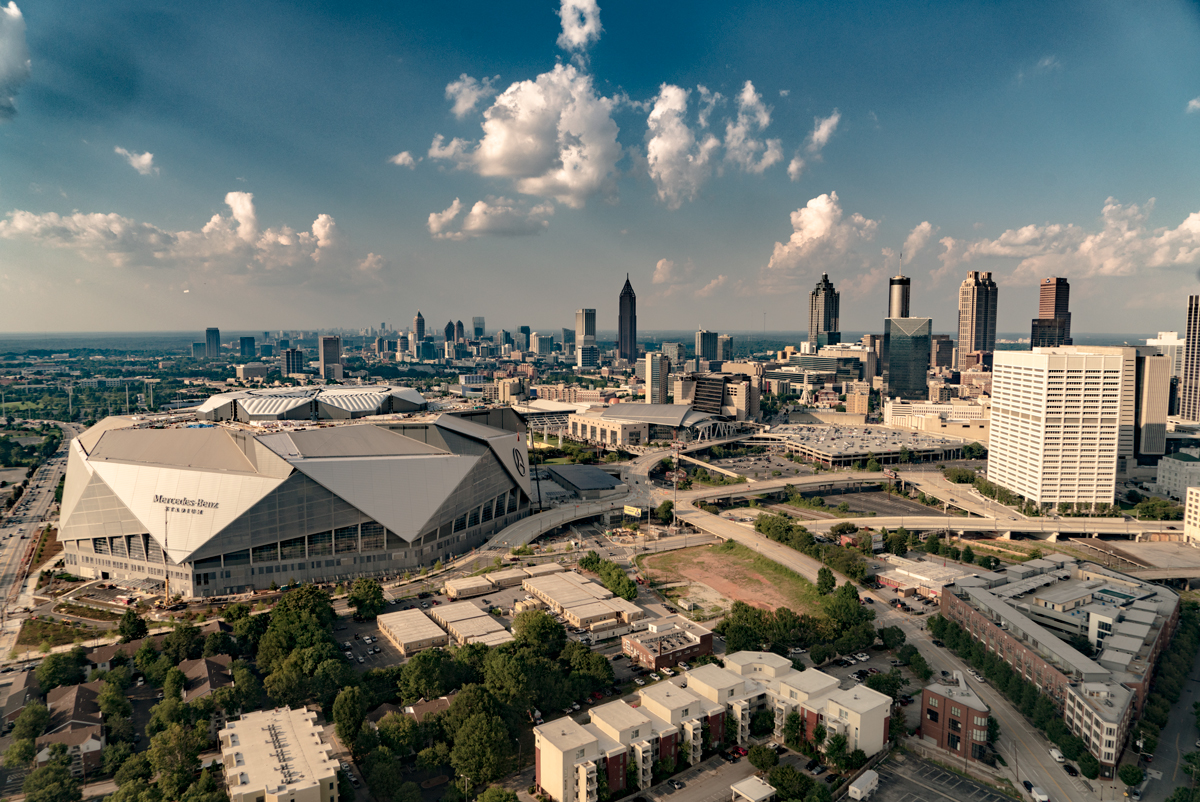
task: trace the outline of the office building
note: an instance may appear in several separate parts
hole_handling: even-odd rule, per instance
[[[645,404],[667,404],[669,376],[672,362],[660,353],[651,352],[645,355]]]
[[[473,329],[474,339],[479,340],[483,338],[485,333],[485,318],[482,316],[475,316],[473,319]]]
[[[965,442],[975,441],[987,446],[990,436],[991,408],[965,399],[952,398],[946,402],[889,400],[884,403],[883,422],[886,427],[922,432],[933,435],[945,435],[963,438]]]
[[[1028,352],[996,351],[992,387],[992,413],[989,452],[988,479],[1038,504],[1079,503],[1113,503],[1120,462],[1133,458],[1136,389],[1134,348],[1068,346],[1060,348],[1040,348]]]
[[[263,343],[259,348],[260,355],[263,357],[270,357],[274,355],[274,346],[269,344]]]
[[[575,329],[576,363],[581,368],[597,367],[599,363],[599,353],[595,346],[595,309],[579,309],[576,313]]]
[[[1156,349],[1148,347],[1137,347],[1136,373],[1137,387],[1136,431],[1135,452],[1140,457],[1160,457],[1166,453],[1166,431],[1172,383],[1172,366],[1170,357],[1158,353]]]
[[[1150,692],[1158,659],[1178,625],[1180,597],[1170,589],[1068,555],[1053,554],[996,572],[958,579],[941,594],[940,614],[1001,659],[1055,704],[1057,714],[1101,765],[1101,777],[1112,778],[1125,746],[1137,747],[1127,737]],[[1089,655],[1080,651],[1071,643],[1077,638],[1089,641]]]
[[[627,278],[619,297],[619,310],[617,356],[632,364],[638,357],[636,311],[636,296],[627,273]]]
[[[902,275],[898,275],[889,279],[889,295],[888,318],[908,318],[910,314],[910,300],[911,278]]]
[[[947,335],[937,334],[932,336],[931,366],[935,368],[954,368],[955,341]]]
[[[458,342],[466,342],[465,329],[462,321],[458,320],[455,324],[454,329],[454,340]]]
[[[453,344],[456,340],[455,332],[456,332],[454,321],[449,321],[444,328],[444,338],[446,343]]]
[[[949,680],[934,683],[923,689],[921,701],[921,734],[923,739],[935,743],[939,748],[956,753],[966,759],[981,761],[990,753],[988,746],[988,720],[991,710],[970,688],[964,680],[962,672],[955,670]]]
[[[246,358],[253,358],[255,355],[255,338],[252,336],[243,336],[239,338],[239,352],[241,357]]]
[[[957,368],[963,370],[961,356],[975,351],[990,352],[995,350],[997,315],[998,288],[990,272],[970,271],[960,286],[958,309],[958,347],[960,358]]]
[[[1068,346],[1073,344],[1071,336],[1071,315],[1069,309],[1069,283],[1066,278],[1050,277],[1042,281],[1039,292],[1039,316],[1032,321],[1031,348]]]
[[[669,360],[672,366],[681,366],[686,359],[686,348],[682,343],[674,342],[662,342],[660,352]]]
[[[1184,533],[1186,541],[1192,545],[1200,544],[1200,486],[1189,486],[1186,490],[1186,501],[1184,519]]]
[[[515,338],[514,347],[520,350],[524,350],[528,349],[529,337],[531,333],[531,328],[528,326],[518,326],[518,337]]]
[[[882,373],[887,397],[908,400],[926,400],[928,395],[927,376],[932,352],[931,319],[903,317],[885,319],[882,347],[883,353]]]
[[[334,335],[330,336],[319,336],[318,343],[319,375],[322,379],[339,381],[343,378],[341,358],[342,353],[340,336]]]
[[[206,346],[205,357],[211,359],[220,357],[221,341],[219,329],[214,327],[206,329]]]
[[[561,329],[561,336],[562,352],[564,356],[568,356],[573,355],[575,343],[575,330],[565,327]]]
[[[317,713],[305,709],[293,710],[287,707],[242,714],[239,720],[226,723],[219,733],[222,765],[229,802],[338,802],[338,762],[332,757],[332,745],[325,740],[323,728],[316,721]]]
[[[733,359],[733,338],[729,335],[719,335],[717,339],[717,355],[716,359],[719,361],[729,361]]]
[[[1146,345],[1156,349],[1158,353],[1168,357],[1171,366],[1172,376],[1182,379],[1183,373],[1185,346],[1185,340],[1180,337],[1178,332],[1174,331],[1158,332],[1158,338],[1146,339]]]
[[[413,320],[413,335],[410,339],[410,346],[414,354],[419,355],[420,343],[424,340],[425,334],[425,321],[419,309]]]
[[[207,344],[204,342],[197,342],[192,343],[191,354],[192,358],[197,359],[205,358],[207,353]]]
[[[676,378],[673,385],[674,405],[688,404],[698,411],[738,421],[756,420],[760,413],[761,394],[757,381],[744,374],[722,373],[693,373]]]
[[[817,282],[815,289],[811,291],[809,302],[809,317],[808,340],[809,346],[819,348],[840,343],[840,294],[829,279],[827,273],[823,273],[821,280]]]
[[[1157,463],[1155,493],[1177,501],[1183,501],[1190,498],[1189,493],[1196,486],[1200,486],[1200,448],[1191,448],[1185,447],[1174,453],[1166,455]]]
[[[717,359],[717,333],[704,330],[698,330],[695,335],[695,348],[694,355],[697,360],[709,361]]]
[[[535,332],[532,336],[531,349],[536,355],[544,357],[552,354],[554,344],[552,335],[547,334],[543,335]]]
[[[286,348],[281,351],[281,372],[283,376],[288,376],[305,372],[307,367],[303,350],[296,348]]]
[[[373,424],[352,422],[346,418],[420,411],[424,400],[408,387],[319,388],[230,392],[201,406],[197,416],[215,424],[204,428],[143,428],[133,419],[107,418],[71,441],[59,538],[69,572],[89,579],[169,581],[169,594],[187,597],[225,596],[286,583],[345,581],[360,576],[397,575],[466,553],[530,512],[528,463],[522,434],[450,415]],[[320,421],[325,425],[274,430],[244,424],[287,419]]]
[[[1200,295],[1193,295],[1188,297],[1188,306],[1186,330],[1186,342],[1183,355],[1183,364],[1182,379],[1179,385],[1179,416],[1187,421],[1200,422]]]

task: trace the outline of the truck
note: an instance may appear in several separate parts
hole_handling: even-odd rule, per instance
[[[856,780],[848,787],[848,796],[854,800],[861,800],[868,799],[878,787],[879,781],[879,775],[874,771],[868,769]]]
[[[1050,798],[1048,794],[1044,790],[1036,786],[1029,791],[1034,802],[1049,802]]]

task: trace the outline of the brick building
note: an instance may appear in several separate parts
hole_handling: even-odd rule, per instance
[[[622,636],[622,651],[633,663],[652,670],[656,670],[692,660],[702,655],[712,654],[712,632],[696,623],[681,616],[670,616],[650,622],[647,629]]]
[[[982,760],[987,750],[987,739],[989,708],[966,684],[961,672],[955,670],[952,682],[932,684],[922,690],[920,734],[924,740],[932,742],[941,748],[973,760]]]

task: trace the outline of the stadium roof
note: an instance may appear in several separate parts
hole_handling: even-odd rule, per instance
[[[343,419],[382,414],[418,411],[426,408],[426,400],[413,388],[389,385],[372,385],[354,386],[328,385],[324,386],[249,389],[214,395],[197,407],[197,415],[208,420],[239,420],[246,421],[288,419]]]
[[[606,419],[632,421],[674,427],[690,427],[713,418],[711,414],[695,410],[690,405],[678,404],[653,404],[623,403],[605,408],[599,413],[599,417]]]

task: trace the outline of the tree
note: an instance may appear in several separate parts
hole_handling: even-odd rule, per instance
[[[536,653],[549,658],[557,658],[566,645],[566,632],[564,626],[542,610],[526,610],[517,614],[513,620],[512,631],[515,639],[519,644],[530,648]]]
[[[164,700],[168,699],[177,700],[182,698],[182,691],[186,684],[187,680],[186,676],[178,667],[173,667],[167,673],[163,682],[163,690]]]
[[[132,706],[123,689],[111,682],[105,682],[97,697],[97,702],[101,712],[106,719],[113,717],[129,717],[132,713]]]
[[[221,631],[216,631],[208,634],[204,641],[202,656],[207,658],[219,655],[235,655],[237,652],[235,643],[233,639],[228,633]]]
[[[968,564],[973,564],[975,560],[975,556],[971,547],[968,545],[963,548],[961,555],[961,561]]]
[[[898,699],[904,687],[908,685],[908,681],[903,677],[898,669],[894,668],[891,671],[868,676],[864,684],[869,688],[889,696],[894,700]]]
[[[80,683],[84,680],[84,652],[79,646],[69,652],[51,654],[44,658],[42,664],[36,669],[36,674],[42,693],[46,694],[55,687],[72,685]]]
[[[988,743],[995,743],[1000,738],[1000,725],[998,720],[993,716],[989,716],[987,726],[987,739]]]
[[[361,577],[354,581],[346,602],[355,609],[357,615],[364,618],[374,618],[385,609],[386,603],[381,585],[374,579]]]
[[[148,757],[142,753],[136,753],[127,758],[117,770],[114,775],[114,780],[119,787],[138,780],[149,780],[153,774]]]
[[[3,764],[6,768],[15,770],[28,767],[33,761],[36,754],[35,741],[29,738],[15,739],[5,752]]]
[[[22,787],[26,802],[80,802],[82,794],[78,781],[70,774],[67,761],[53,760],[45,765],[34,770],[25,780]]]
[[[823,566],[819,569],[818,574],[817,588],[820,595],[827,595],[833,591],[836,584],[836,580],[832,572],[829,568]]]
[[[778,762],[778,756],[774,749],[764,745],[755,745],[750,748],[748,756],[749,761],[754,767],[760,771],[767,771],[774,767]]]
[[[103,771],[107,774],[115,774],[131,756],[133,752],[131,744],[124,742],[116,742],[105,746],[103,752]]]
[[[1094,780],[1098,777],[1101,769],[1099,761],[1089,752],[1084,752],[1078,760],[1080,772],[1088,779]]]
[[[332,712],[336,735],[346,747],[353,751],[360,732],[362,728],[366,710],[361,688],[354,686],[343,688],[334,701]]]
[[[655,515],[664,526],[669,525],[673,519],[673,502],[670,500],[665,500],[655,509]]]
[[[127,643],[147,637],[148,633],[148,627],[145,621],[134,609],[130,608],[122,616],[118,626],[121,642]]]
[[[207,741],[207,731],[176,723],[152,737],[148,755],[151,768],[158,776],[158,786],[168,798],[178,798],[191,783],[193,776],[200,766],[198,756]]]
[[[848,756],[848,737],[843,733],[836,733],[829,737],[824,749],[825,756],[831,764],[840,771],[843,767]]]
[[[162,654],[168,658],[173,666],[187,660],[196,659],[201,656],[203,648],[203,636],[199,628],[189,623],[182,623],[176,625],[173,631],[162,640]]]
[[[228,794],[219,787],[209,770],[205,769],[200,774],[199,778],[192,784],[181,798],[181,802],[228,802]]]
[[[490,786],[477,797],[477,802],[518,802],[518,797],[516,793],[498,786]]]
[[[904,631],[899,626],[889,626],[878,629],[878,633],[879,637],[886,649],[893,651],[897,650],[904,645],[906,638]]]
[[[505,773],[511,751],[511,741],[502,718],[481,713],[469,717],[458,730],[450,756],[450,763],[458,774],[468,776],[474,784],[490,783]]]
[[[1144,770],[1135,764],[1124,764],[1118,768],[1118,778],[1125,784],[1130,787],[1134,787],[1141,783],[1144,778]]]
[[[779,799],[786,800],[803,800],[814,784],[812,779],[789,764],[780,764],[771,769],[768,775],[768,783],[776,789]]]
[[[129,717],[121,716],[114,716],[107,719],[105,723],[108,733],[108,739],[110,742],[117,741],[123,741],[132,742],[134,739],[134,729],[132,721]]]
[[[36,702],[26,705],[15,721],[11,736],[15,739],[35,739],[43,734],[50,722],[50,714],[45,706]]]

